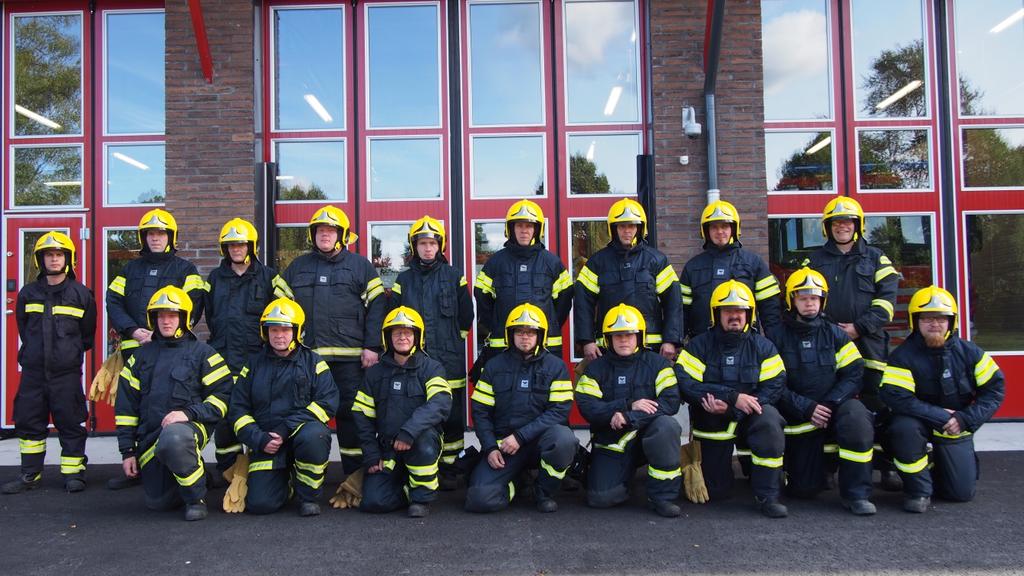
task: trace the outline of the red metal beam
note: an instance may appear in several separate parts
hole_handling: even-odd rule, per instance
[[[213,66],[209,43],[206,32],[200,0],[188,0],[190,13],[197,44],[198,51],[203,74],[207,82],[212,84],[213,80]]]

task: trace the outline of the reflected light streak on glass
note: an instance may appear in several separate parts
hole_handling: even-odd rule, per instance
[[[896,102],[905,97],[912,92],[922,86],[923,82],[920,80],[914,80],[898,90],[894,93],[880,102],[876,106],[876,110],[884,110]]]
[[[117,159],[141,170],[148,170],[151,168],[149,166],[129,156],[119,152],[113,152],[112,156]]]
[[[614,85],[611,90],[603,112],[605,116],[611,116],[614,112],[618,104],[620,98],[622,94],[623,88],[621,85]]]
[[[280,175],[276,177],[276,180],[280,181],[293,180],[295,179],[295,177],[290,175]]]
[[[824,139],[816,143],[812,146],[807,149],[804,153],[808,155],[813,154],[831,144],[831,136],[829,136]]]
[[[1012,14],[992,28],[988,31],[992,34],[998,34],[1005,30],[1014,24],[1024,19],[1024,7]]]
[[[586,153],[586,159],[589,161],[593,161],[594,155],[595,153],[596,141],[592,140],[590,143]]]
[[[333,123],[333,118],[331,116],[314,94],[305,94],[303,98],[316,114],[322,119],[324,123]]]
[[[15,110],[17,113],[46,126],[52,129],[62,129],[62,125],[20,105],[15,104]]]
[[[57,187],[80,186],[82,181],[48,181],[42,183],[45,185],[51,187]]]

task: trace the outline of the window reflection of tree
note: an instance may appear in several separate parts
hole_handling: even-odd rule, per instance
[[[603,172],[599,173],[597,165],[592,161],[587,159],[585,155],[575,152],[570,158],[570,188],[573,193],[580,194],[599,194],[612,192],[608,178]]]
[[[1003,137],[1003,132],[1011,131],[992,128],[971,128],[963,130],[964,185],[968,187],[995,187],[1024,186],[1024,143],[1012,147]],[[1024,129],[1011,129],[1024,135]],[[1023,143],[1024,138],[1019,138]]]
[[[1024,333],[1020,328],[1024,315],[1020,306],[1006,305],[1017,301],[1021,285],[1024,281],[1024,214],[1001,214],[997,215],[968,215],[967,220],[967,236],[971,314],[969,327],[972,337],[982,347],[991,350],[1024,350]]]
[[[106,246],[106,277],[104,291],[114,278],[122,274],[124,268],[128,262],[136,258],[141,247],[138,238],[137,229],[131,229],[107,231]],[[107,355],[116,350],[118,341],[115,334],[111,334],[107,341]]]
[[[579,272],[591,256],[609,243],[610,239],[606,220],[573,221],[571,226],[572,236],[571,273],[574,281]]]
[[[279,195],[279,200],[323,200],[327,199],[327,195],[320,186],[315,183],[311,183],[308,187],[301,184],[296,184],[292,186],[280,188]]]
[[[23,231],[22,277],[21,279],[22,283],[19,289],[26,284],[33,282],[36,278],[39,272],[37,263],[33,255],[35,244],[47,231]],[[66,228],[60,231],[67,233]]]
[[[81,159],[78,147],[39,147],[37,148],[16,148],[15,153],[15,203],[19,206],[49,206],[76,205],[81,203],[81,184],[64,184],[55,186],[46,182],[58,182],[65,183],[81,181]]]
[[[770,189],[775,191],[790,190],[833,190],[832,165],[832,148],[831,144],[823,146],[809,155],[805,152],[821,143],[825,138],[831,135],[827,132],[821,132],[813,135],[778,168],[776,176],[776,182]]]
[[[860,132],[859,139],[860,189],[919,189],[928,188],[930,184],[929,149],[929,140],[927,130],[873,130]]]
[[[307,237],[307,228],[303,226],[298,227],[282,227],[277,229],[276,266],[279,272],[283,272],[293,260],[305,252],[310,248]]]
[[[80,17],[76,15],[49,15],[15,18],[14,50],[15,103],[59,124],[60,128],[50,128],[20,114],[14,114],[15,135],[71,134],[80,133],[81,83],[81,58]]]

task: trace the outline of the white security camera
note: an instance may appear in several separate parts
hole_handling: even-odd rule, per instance
[[[701,136],[702,132],[702,125],[696,121],[696,114],[695,109],[691,106],[682,108],[682,125],[683,131],[687,138],[695,139]]]

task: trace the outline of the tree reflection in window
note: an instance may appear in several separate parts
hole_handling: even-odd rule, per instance
[[[931,181],[929,161],[929,139],[927,130],[871,130],[859,132],[859,154],[860,188],[864,190],[879,189],[927,189],[931,187]]]
[[[962,133],[963,147],[964,187],[1024,187],[1024,128],[963,128]]]
[[[81,102],[82,98],[81,59],[81,17],[77,15],[46,15],[42,16],[18,16],[14,17],[14,130],[16,135],[81,134]]]
[[[78,206],[82,204],[82,166],[81,149],[77,146],[43,146],[39,147],[17,147],[14,152],[14,171],[15,205],[20,207],[31,206]]]
[[[1019,306],[1006,304],[1017,302],[1021,286],[1024,282],[1024,214],[973,214],[967,216],[967,233],[969,280],[970,318],[966,320],[972,339],[987,350],[1024,351],[1024,331],[1020,329],[1024,316],[1024,310]]]

